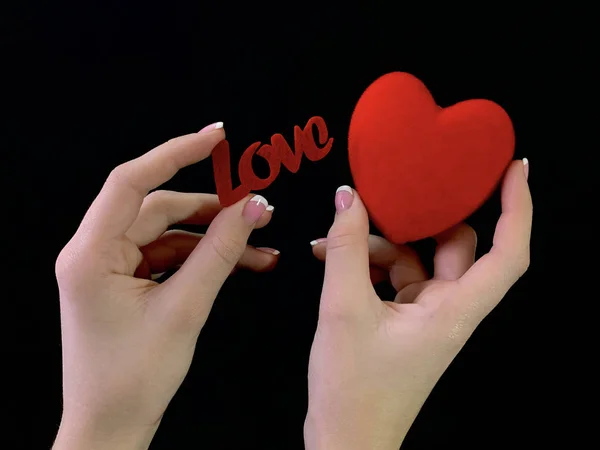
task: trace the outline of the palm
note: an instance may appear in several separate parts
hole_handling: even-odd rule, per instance
[[[397,304],[418,303],[422,302],[434,292],[438,295],[442,289],[447,290],[454,282],[450,282],[432,279],[422,282],[413,283],[405,287],[396,294],[393,303]]]
[[[416,303],[428,303],[430,298],[434,299],[444,297],[444,291],[450,291],[456,287],[456,281],[473,265],[475,257],[476,237],[474,230],[466,224],[461,224],[435,237],[438,244],[434,258],[434,271],[433,276],[427,272],[418,254],[411,248],[405,245],[394,245],[380,236],[370,235],[368,240],[370,271],[371,280],[374,285],[386,281],[390,283],[396,292],[395,296],[393,301],[383,301],[388,306],[396,310],[401,305]],[[326,254],[326,245],[316,245],[312,250],[318,258],[324,261]]]
[[[476,234],[472,228],[463,223],[435,237],[437,244],[434,260],[434,270],[432,275],[427,272],[418,254],[408,246],[392,244],[382,238],[374,236],[369,236],[370,269],[373,282],[388,280],[397,292],[394,300],[395,304],[422,303],[433,293],[436,298],[444,295],[442,291],[454,289],[456,282],[475,262]]]

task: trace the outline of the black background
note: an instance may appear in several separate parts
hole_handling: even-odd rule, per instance
[[[429,14],[409,12],[403,4],[326,7],[322,4],[282,4],[276,9],[247,2],[236,5],[202,2],[80,2],[71,4],[41,3],[4,11],[3,106],[5,110],[3,168],[6,191],[4,250],[7,264],[3,352],[6,394],[2,403],[4,421],[0,447],[15,449],[50,448],[61,415],[61,370],[59,309],[53,267],[58,252],[69,239],[111,169],[174,136],[193,132],[214,121],[224,121],[234,164],[248,144],[280,132],[291,140],[294,124],[303,126],[311,116],[322,115],[335,142],[330,155],[315,164],[304,159],[297,175],[283,170],[275,182],[262,193],[276,208],[271,224],[253,234],[251,242],[281,250],[279,266],[270,274],[239,273],[226,284],[202,333],[191,371],[169,407],[151,448],[156,449],[302,449],[302,426],[307,403],[306,380],[308,356],[316,321],[323,265],[312,257],[309,240],[325,236],[334,214],[333,195],[339,184],[352,184],[346,153],[347,130],[354,104],[371,81],[390,71],[407,71],[422,79],[442,107],[468,98],[487,98],[502,105],[513,119],[517,136],[516,158],[530,158],[530,183],[535,207],[531,268],[477,331],[439,383],[410,432],[403,448],[507,448],[542,445],[558,437],[548,429],[561,391],[552,380],[566,349],[545,317],[563,295],[568,248],[584,248],[583,237],[592,233],[592,221],[581,216],[580,198],[591,193],[593,180],[583,175],[583,139],[576,133],[565,147],[559,132],[577,113],[558,115],[556,104],[578,96],[576,83],[563,93],[563,74],[577,72],[584,53],[582,36],[567,34],[543,12],[525,13],[466,10],[458,19],[439,13],[440,23],[426,19]],[[211,163],[205,161],[180,172],[166,187],[181,191],[214,192]],[[488,250],[500,207],[497,194],[469,220],[479,233],[480,253]]]

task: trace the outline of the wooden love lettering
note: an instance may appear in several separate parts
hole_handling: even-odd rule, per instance
[[[303,154],[312,162],[320,160],[326,156],[332,148],[333,138],[328,138],[328,131],[324,120],[319,116],[310,118],[303,130],[295,125],[294,132],[294,151],[281,134],[272,135],[270,144],[263,144],[256,142],[249,146],[241,156],[238,167],[240,185],[234,189],[232,182],[229,145],[227,140],[221,141],[212,151],[213,168],[217,193],[221,204],[225,206],[230,206],[243,198],[252,191],[266,189],[279,175],[282,163],[290,172],[295,173],[299,170]],[[265,159],[269,165],[269,174],[267,178],[259,178],[255,173],[252,166],[252,159],[255,154]],[[315,126],[318,134],[319,146],[315,141],[313,133],[313,126]]]

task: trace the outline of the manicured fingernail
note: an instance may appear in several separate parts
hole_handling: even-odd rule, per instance
[[[528,179],[529,171],[529,162],[527,158],[523,158],[522,162],[523,162],[524,171],[526,180]]]
[[[349,208],[352,204],[354,196],[352,188],[346,185],[339,187],[336,192],[335,198],[335,202],[336,210],[339,212],[343,211]]]
[[[272,248],[266,247],[257,247],[257,249],[266,253],[269,253],[276,256],[280,254],[280,251]]]
[[[270,205],[269,204],[266,208],[266,211],[272,212],[274,210],[274,206]]]
[[[223,122],[216,122],[205,127],[198,132],[200,133],[204,133],[212,131],[218,129],[223,128]]]
[[[261,216],[268,206],[268,202],[264,197],[259,195],[256,195],[250,199],[245,206],[243,212],[243,216],[249,224],[254,224]]]
[[[309,245],[314,246],[318,244],[323,243],[326,241],[326,238],[321,238],[314,240],[309,243],[311,244]]]

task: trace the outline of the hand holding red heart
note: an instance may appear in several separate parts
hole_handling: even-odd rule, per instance
[[[325,259],[325,278],[322,292],[318,326],[310,355],[309,374],[309,408],[305,426],[306,448],[331,450],[398,449],[421,407],[435,384],[483,318],[497,305],[507,291],[528,268],[532,212],[532,202],[527,182],[528,166],[525,161],[515,161],[509,167],[502,186],[502,214],[498,222],[491,251],[474,263],[476,236],[471,227],[461,224],[437,236],[438,247],[435,255],[433,277],[426,273],[417,255],[408,247],[391,243],[381,238],[370,236],[367,212],[360,196],[349,188],[339,189],[336,195],[336,217],[327,237],[314,242],[313,250],[318,259]],[[374,291],[372,280],[386,274],[397,291],[394,301],[381,301]]]

